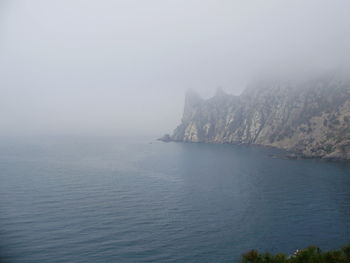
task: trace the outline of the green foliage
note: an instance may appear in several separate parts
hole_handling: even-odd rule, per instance
[[[247,252],[243,254],[240,263],[350,263],[350,244],[343,247],[339,250],[328,251],[324,252],[317,247],[311,246],[307,248],[300,250],[296,251],[293,255],[288,256],[284,254],[277,254],[273,255],[269,253],[260,253],[256,250],[252,250]]]

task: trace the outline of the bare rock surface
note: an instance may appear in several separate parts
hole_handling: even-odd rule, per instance
[[[307,80],[295,82],[287,81],[266,81],[250,86],[239,96],[234,96],[219,90],[214,97],[204,100],[192,90],[187,92],[183,116],[181,123],[167,139],[173,141],[218,143],[253,144],[276,147],[297,153],[307,157],[315,157],[342,160],[350,160],[350,83],[348,79],[329,75]]]

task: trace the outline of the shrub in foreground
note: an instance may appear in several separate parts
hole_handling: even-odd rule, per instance
[[[313,246],[304,249],[298,250],[293,254],[291,255],[280,254],[260,253],[256,250],[252,250],[247,252],[243,254],[240,263],[350,263],[350,244],[343,247],[339,250],[325,251],[324,253],[320,248]]]

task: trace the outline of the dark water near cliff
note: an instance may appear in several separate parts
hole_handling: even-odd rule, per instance
[[[0,228],[2,261],[17,262],[190,262],[235,262],[243,251],[253,248],[275,252],[291,253],[297,249],[313,244],[325,249],[336,248],[350,241],[350,164],[332,163],[313,160],[287,160],[270,158],[271,150],[260,148],[238,146],[150,142],[150,140],[124,140],[116,138],[72,138],[45,138],[28,140],[0,141]]]

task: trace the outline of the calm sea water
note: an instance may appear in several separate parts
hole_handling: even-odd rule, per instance
[[[224,145],[165,143],[144,139],[56,137],[35,139],[5,140],[0,141],[0,232],[1,262],[117,262],[121,263],[154,262],[236,262],[244,251],[254,248],[264,251],[293,253],[296,249],[313,244],[325,249],[337,248],[350,241],[350,165],[345,163],[333,163],[316,160],[288,160],[269,157],[273,150],[255,147]]]

